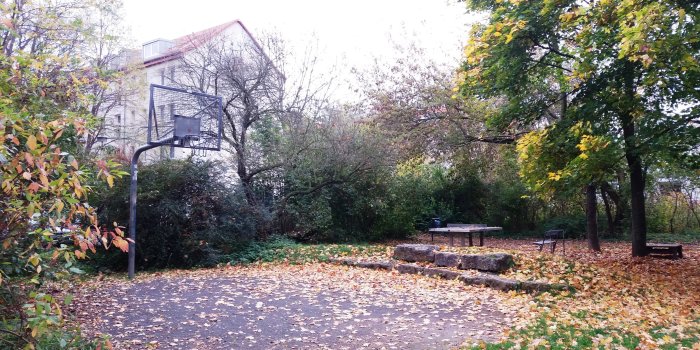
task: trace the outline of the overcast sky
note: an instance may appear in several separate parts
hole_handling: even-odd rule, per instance
[[[346,1],[318,0],[228,1],[200,0],[183,2],[170,0],[124,0],[124,15],[137,45],[156,38],[171,39],[236,19],[241,20],[254,34],[264,31],[279,32],[294,47],[304,48],[310,42],[317,42],[319,55],[324,64],[350,68],[362,68],[372,63],[374,58],[387,59],[392,55],[391,42],[405,43],[413,41],[426,50],[431,58],[456,64],[461,56],[462,50],[469,28],[475,17],[466,13],[464,4],[451,0],[362,0]]]

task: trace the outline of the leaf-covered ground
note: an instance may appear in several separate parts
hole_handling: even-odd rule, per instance
[[[445,349],[472,344],[478,348],[605,349],[609,348],[648,349],[700,349],[700,249],[697,244],[684,244],[685,259],[631,258],[629,243],[604,242],[602,254],[590,253],[582,241],[567,242],[565,257],[559,246],[555,254],[537,251],[531,240],[486,239],[486,247],[449,247],[444,236],[435,239],[444,250],[460,252],[509,252],[515,255],[516,266],[505,276],[522,280],[542,280],[572,285],[576,291],[532,296],[516,292],[504,293],[485,288],[464,286],[454,281],[331,265],[322,262],[333,256],[354,256],[362,259],[385,260],[391,256],[393,244],[361,246],[329,245],[310,246],[296,245],[277,247],[261,255],[266,262],[214,269],[143,274],[134,283],[118,278],[91,281],[82,288],[74,309],[87,331],[111,334],[117,348],[225,349],[230,348],[386,348]],[[421,236],[416,241],[430,242],[429,236]]]
[[[96,281],[84,286],[73,307],[85,331],[94,334],[109,334],[116,349],[335,349],[445,349],[460,346],[466,337],[497,342],[504,330],[512,324],[519,308],[527,305],[528,297],[513,298],[489,289],[465,286],[455,281],[444,281],[418,276],[400,275],[394,272],[364,270],[320,263],[296,265],[282,263],[190,271],[173,271],[140,276],[134,283],[115,278]]]
[[[517,266],[505,276],[523,280],[531,279],[570,284],[576,292],[553,295],[546,293],[535,297],[529,315],[521,315],[519,323],[506,332],[506,341],[488,348],[534,348],[551,349],[629,348],[700,349],[700,247],[696,244],[684,244],[684,259],[674,260],[649,257],[641,258],[631,258],[631,245],[626,242],[603,242],[603,252],[595,254],[589,251],[584,241],[569,241],[566,245],[566,256],[560,245],[554,254],[537,251],[531,240],[486,239],[486,247],[472,247],[466,248],[444,247],[448,250],[467,252],[506,251],[514,254]],[[445,237],[438,239],[438,244],[447,244]],[[424,242],[430,242],[429,236],[424,236],[419,239]]]

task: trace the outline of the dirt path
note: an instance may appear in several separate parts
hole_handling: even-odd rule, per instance
[[[116,349],[358,349],[448,349],[461,345],[466,338],[496,340],[512,321],[513,313],[508,310],[505,294],[484,288],[463,286],[459,283],[379,271],[315,264],[316,265],[236,268],[177,272],[141,277],[132,283],[121,280],[101,281],[88,284],[74,309],[87,332],[109,334]]]

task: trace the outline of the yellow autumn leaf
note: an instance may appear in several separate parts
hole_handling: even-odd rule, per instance
[[[47,187],[49,186],[49,182],[48,178],[44,174],[40,174],[40,180],[42,184],[43,185]]]
[[[39,263],[40,259],[39,255],[35,253],[35,254],[32,255],[28,260],[29,263],[36,267]]]
[[[512,34],[508,34],[506,35],[506,39],[505,43],[508,43],[512,41],[513,37],[513,35]]]
[[[59,199],[58,199],[55,204],[56,212],[58,213],[62,212],[62,211],[64,207],[64,202]]]
[[[27,139],[26,146],[31,150],[35,150],[37,147],[37,140],[35,136],[34,135],[30,135]]]

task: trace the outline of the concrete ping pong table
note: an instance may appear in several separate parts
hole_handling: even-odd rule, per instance
[[[444,228],[433,228],[429,229],[431,236],[431,243],[433,240],[435,233],[445,233],[449,234],[450,246],[454,246],[454,233],[461,233],[461,245],[465,247],[465,236],[468,235],[469,239],[469,246],[473,246],[473,240],[472,233],[479,233],[479,246],[484,246],[484,233],[487,232],[498,231],[502,230],[502,227],[489,227],[483,224],[449,224]]]

